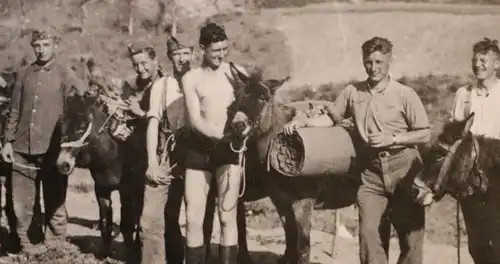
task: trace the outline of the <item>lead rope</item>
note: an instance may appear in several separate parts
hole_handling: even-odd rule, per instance
[[[246,190],[246,172],[245,167],[246,159],[244,153],[247,149],[246,142],[247,144],[248,136],[243,139],[242,145],[240,149],[235,149],[231,141],[230,143],[230,147],[233,152],[238,154],[239,158],[239,165],[241,169],[241,173],[242,179],[241,178],[242,183],[243,187],[242,185],[241,191],[238,196],[239,198],[243,197],[244,194]]]

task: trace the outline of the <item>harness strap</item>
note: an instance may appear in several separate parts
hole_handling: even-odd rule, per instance
[[[454,143],[448,150],[448,152],[442,165],[439,172],[437,180],[434,187],[434,191],[438,190],[442,187],[441,186],[445,181],[447,177],[449,167],[451,166],[451,162],[453,157],[455,154],[456,150],[463,140],[461,139],[460,139]]]
[[[479,187],[482,193],[486,192],[488,185],[488,180],[485,173],[484,172],[480,167],[479,162],[480,150],[479,143],[476,138],[473,137],[473,141],[475,152],[476,153],[474,158],[473,169],[473,173],[474,173],[479,177],[481,182],[480,183]]]

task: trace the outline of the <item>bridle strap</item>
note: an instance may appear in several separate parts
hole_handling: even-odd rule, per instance
[[[61,148],[65,148],[69,147],[76,148],[82,147],[86,145],[87,145],[86,140],[90,135],[92,130],[92,121],[90,121],[88,126],[82,137],[75,141],[61,143]]]
[[[434,186],[434,191],[439,190],[444,183],[447,177],[449,168],[450,168],[452,160],[455,154],[458,147],[463,141],[463,139],[458,139],[450,148],[442,146],[444,145],[439,144],[440,147],[446,150],[447,150],[447,154],[440,169],[437,180]]]

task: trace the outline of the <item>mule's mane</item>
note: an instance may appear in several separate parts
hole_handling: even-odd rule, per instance
[[[462,120],[458,121],[454,120],[447,123],[443,125],[442,133],[438,136],[438,140],[444,142],[448,144],[451,144],[458,139],[461,135],[466,121]]]
[[[479,166],[486,171],[490,171],[495,170],[500,166],[500,140],[483,136],[475,136],[478,142],[480,150],[479,161]]]

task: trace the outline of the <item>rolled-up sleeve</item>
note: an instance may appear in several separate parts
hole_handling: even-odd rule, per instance
[[[335,123],[339,123],[340,122],[345,118],[349,118],[350,117],[346,115],[348,109],[349,99],[352,87],[351,84],[344,89],[340,92],[333,104],[328,104],[327,106],[327,110],[330,117]]]
[[[161,120],[162,119],[165,108],[166,98],[165,99],[166,93],[164,84],[165,82],[165,76],[154,83],[151,89],[150,100],[150,107],[148,112],[147,113],[147,117],[150,118],[155,118],[159,120]]]
[[[4,133],[4,143],[14,141],[19,121],[21,103],[24,86],[23,84],[27,69],[21,70],[15,85],[12,91],[10,107],[5,124]]]
[[[470,104],[470,100],[467,100],[468,87],[462,87],[457,90],[457,91],[455,95],[452,107],[449,113],[450,117],[450,121],[456,120],[457,121],[461,121],[465,119],[466,115],[465,110],[467,106],[467,104]]]
[[[425,108],[420,98],[416,92],[412,89],[408,89],[408,91],[405,96],[405,105],[404,109],[408,127],[410,131],[412,130],[429,129],[430,127],[427,113]]]

